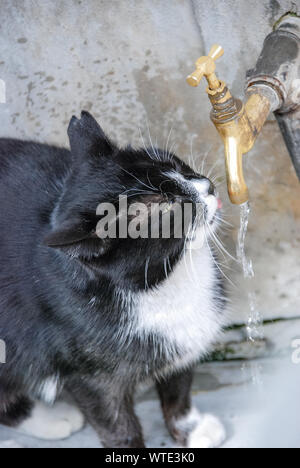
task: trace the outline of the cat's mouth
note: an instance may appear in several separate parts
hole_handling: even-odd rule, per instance
[[[216,197],[217,204],[217,208],[215,212],[211,221],[210,222],[210,223],[212,226],[218,217],[218,213],[222,210],[223,206],[222,200],[218,197],[218,194]]]
[[[218,223],[219,213],[223,209],[223,204],[217,193],[216,195],[211,195],[202,198],[201,203],[204,210],[204,216],[195,220],[195,224],[193,226],[192,232],[188,233],[187,240],[192,243],[198,243],[198,246],[204,244],[206,237],[211,235],[214,231]]]

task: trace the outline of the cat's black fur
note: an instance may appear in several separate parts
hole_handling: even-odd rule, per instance
[[[105,135],[93,118],[87,113],[83,113],[80,120],[73,118],[69,127],[70,151],[35,143],[4,139],[0,141],[0,339],[5,341],[7,349],[7,363],[0,366],[0,423],[15,425],[28,416],[33,400],[40,398],[44,382],[53,377],[58,378],[58,389],[68,389],[98,433],[105,446],[116,447],[143,447],[143,435],[133,409],[133,396],[136,385],[150,376],[156,380],[162,370],[176,359],[176,349],[172,357],[164,349],[163,342],[158,353],[156,344],[160,337],[127,334],[130,327],[130,298],[135,292],[155,287],[166,279],[163,259],[170,257],[169,274],[182,254],[184,239],[100,240],[95,234],[97,220],[96,209],[100,202],[116,201],[119,194],[129,190],[148,191],[149,183],[157,189],[152,197],[186,196],[173,181],[166,181],[165,170],[175,170],[188,177],[200,177],[177,158],[168,158],[161,152],[159,161],[151,151],[119,150]],[[167,422],[172,433],[172,418],[186,413],[190,405],[189,395],[192,371],[189,371],[157,384]],[[221,282],[216,273],[216,301],[220,300]],[[150,256],[151,261],[145,286],[145,263]],[[173,430],[173,434],[182,444],[184,437]]]

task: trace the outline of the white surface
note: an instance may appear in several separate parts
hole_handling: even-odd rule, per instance
[[[202,412],[213,414],[221,420],[225,426],[227,435],[223,448],[241,448],[271,446],[296,447],[300,449],[300,439],[297,427],[300,416],[300,411],[298,393],[300,374],[300,366],[289,366],[289,362],[282,360],[265,360],[264,361],[221,363],[206,364],[200,367],[195,380],[193,393],[194,405]],[[154,392],[150,390],[138,399],[137,412],[143,425],[147,446],[156,448],[165,447],[174,447],[173,443],[169,437],[163,421],[160,408]],[[100,447],[97,437],[93,430],[89,427],[67,439],[63,441],[51,442],[43,441],[21,435],[12,430],[0,427],[0,449],[3,444],[7,446],[16,445],[26,448],[94,448]]]

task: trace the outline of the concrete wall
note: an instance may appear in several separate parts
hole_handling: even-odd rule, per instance
[[[187,160],[193,141],[193,151],[196,159],[207,155],[206,170],[217,162],[214,173],[224,179],[223,153],[221,143],[209,118],[209,107],[203,84],[199,89],[190,89],[185,82],[186,75],[193,70],[194,61],[206,52],[213,43],[218,42],[225,48],[226,54],[218,63],[219,76],[230,83],[235,94],[242,97],[245,72],[256,63],[265,36],[270,32],[273,24],[286,11],[300,7],[287,0],[213,0],[209,2],[202,0],[71,0],[64,2],[57,0],[0,0],[0,77],[7,82],[7,103],[1,106],[1,135],[33,139],[67,145],[66,130],[71,115],[85,108],[95,115],[109,134],[122,144],[141,144],[140,131],[147,137],[149,127],[153,140],[164,146],[171,128],[170,144],[175,144],[179,155]],[[256,274],[253,286],[257,293],[259,306],[265,318],[300,316],[299,284],[300,276],[300,188],[276,123],[271,118],[251,155],[245,158],[246,175],[251,193],[253,212],[248,239],[248,253],[253,258]],[[228,273],[239,287],[233,290],[234,306],[234,321],[239,322],[246,318],[248,309],[244,285],[239,269],[234,265]],[[226,245],[233,253],[239,210],[225,202],[228,219],[236,226],[224,235]]]

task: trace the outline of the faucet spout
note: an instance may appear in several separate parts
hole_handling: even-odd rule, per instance
[[[249,200],[249,195],[248,188],[245,181],[243,171],[243,156],[239,139],[239,135],[230,135],[224,138],[226,172],[227,180],[228,192],[231,202],[239,205],[244,203]]]

